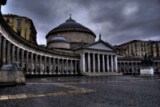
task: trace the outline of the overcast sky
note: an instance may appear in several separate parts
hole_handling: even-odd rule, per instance
[[[102,35],[102,39],[114,45],[123,43],[133,39],[148,40],[160,40],[160,0],[8,0],[7,4],[2,8],[2,12],[6,14],[10,13],[28,17],[32,19],[36,28],[38,33],[37,40],[39,44],[46,44],[46,40],[45,37],[48,32],[55,27],[64,22],[69,18],[69,14],[71,13],[73,19],[85,26],[91,29],[98,36],[100,32]]]

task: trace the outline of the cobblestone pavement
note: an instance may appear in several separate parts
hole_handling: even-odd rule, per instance
[[[115,76],[93,77],[80,77],[76,76],[78,77],[60,77],[28,78],[27,81],[26,85],[13,87],[1,87],[0,90],[0,107],[160,107],[160,78],[158,77],[145,77],[123,76]]]

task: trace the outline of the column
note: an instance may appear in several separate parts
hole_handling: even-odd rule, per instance
[[[24,68],[24,50],[22,48],[21,53],[21,67]]]
[[[42,62],[42,56],[40,55],[39,67],[39,71],[41,75],[43,74],[42,71],[43,67],[41,66],[43,65]]]
[[[44,56],[44,69],[43,74],[47,74],[46,71],[46,59],[47,61],[46,56]]]
[[[100,72],[100,56],[101,55],[97,54],[98,60],[98,72]]]
[[[51,58],[49,56],[49,74],[51,75],[52,74],[51,71]]]
[[[10,64],[11,62],[11,51],[10,53],[11,47],[11,45],[8,41],[7,46],[7,63]]]
[[[64,75],[65,73],[65,59],[62,59],[62,71]]]
[[[93,67],[93,72],[95,72],[95,54],[93,52],[93,63],[92,61]]]
[[[117,63],[118,65],[117,56],[115,56],[115,57],[115,72],[118,72],[118,66]]]
[[[105,58],[103,53],[102,57],[103,67],[103,72],[107,71],[105,69]]]
[[[38,56],[39,55],[35,54],[35,65],[34,63],[35,67],[35,74],[38,74]]]
[[[60,59],[60,74],[63,74],[63,69],[62,71],[63,65],[63,59]]]
[[[68,59],[66,59],[66,74],[70,74],[68,72]]]
[[[57,62],[58,74],[60,74],[60,65],[59,67],[60,64],[59,59],[58,57]]]
[[[77,61],[75,59],[75,74],[78,74],[77,67]]]
[[[55,58],[53,58],[53,62],[52,67],[53,71],[52,69],[52,74],[55,74],[55,69],[56,67],[55,62]]]
[[[16,61],[18,62],[16,62],[19,68],[19,63],[20,65],[19,60],[19,48],[17,46],[17,51],[16,55],[17,53],[16,58],[17,58]]]
[[[15,63],[15,45],[12,44],[12,64]]]
[[[33,69],[33,63],[34,65],[33,58],[33,53],[31,53],[30,65],[32,66],[30,66],[31,70],[31,72],[30,70],[31,74],[34,74]]]
[[[70,74],[73,74],[73,60],[71,58],[70,63]]]
[[[81,55],[81,72],[86,72],[86,66],[85,57],[85,53],[84,53],[82,54]]]
[[[113,72],[113,62],[114,58],[113,60],[113,55],[111,55],[111,72]]]
[[[110,70],[110,68],[109,63],[110,63],[109,59],[109,55],[107,55],[107,72],[111,71]]]
[[[30,52],[26,51],[26,73],[29,74],[28,68],[29,66],[28,65],[29,57],[29,53]]]
[[[2,54],[2,63],[5,64],[6,64],[6,39],[3,39],[3,43]]]
[[[88,71],[86,72],[91,72],[91,63],[90,54],[89,52],[87,57],[88,59]]]

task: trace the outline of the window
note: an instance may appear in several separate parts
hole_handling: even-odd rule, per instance
[[[21,33],[21,29],[17,29],[17,33],[20,37]]]
[[[21,27],[21,19],[17,19],[17,27]]]

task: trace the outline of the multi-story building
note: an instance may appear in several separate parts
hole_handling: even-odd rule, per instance
[[[15,32],[20,36],[28,41],[33,42],[31,43],[37,44],[36,39],[37,32],[33,23],[32,20],[26,17],[19,16],[17,15],[10,14],[7,14],[3,15],[3,16],[6,21]]]
[[[150,55],[152,55],[154,57],[160,57],[160,41],[149,41],[149,51]]]
[[[120,46],[115,46],[117,49],[117,53],[122,56],[127,57],[144,57],[145,55],[149,55],[153,57],[160,57],[160,41],[148,41],[136,40],[132,40],[134,41],[130,41],[126,43],[119,45]]]

